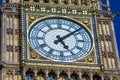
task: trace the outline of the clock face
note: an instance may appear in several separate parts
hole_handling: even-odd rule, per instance
[[[49,59],[56,61],[65,61],[65,62],[69,61],[73,61],[81,59],[85,57],[90,51],[92,47],[92,38],[88,30],[84,28],[84,26],[77,22],[70,19],[62,18],[52,17],[54,18],[46,18],[41,20],[37,22],[33,25],[31,27],[29,30],[28,35],[28,39],[31,46],[37,53]]]

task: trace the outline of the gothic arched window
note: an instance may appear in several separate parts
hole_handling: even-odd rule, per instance
[[[89,80],[90,78],[90,77],[87,73],[86,71],[85,73],[83,73],[81,77],[83,78],[81,79]]]
[[[51,0],[55,3],[58,3],[58,0]]]
[[[49,3],[51,1],[48,0],[44,0],[45,3]]]
[[[34,2],[39,2],[39,0],[34,0]]]
[[[52,69],[50,73],[49,71],[48,78],[48,80],[56,80],[57,76],[56,78],[56,74]]]
[[[42,69],[38,71],[37,76],[37,80],[45,80],[46,76],[45,77],[45,73]]]
[[[96,73],[97,74],[93,75],[93,80],[101,80],[101,77]]]
[[[64,71],[63,70],[60,74],[60,80],[68,80],[68,76],[66,72]]]
[[[74,71],[71,75],[71,80],[79,80],[79,77]]]
[[[81,0],[81,4],[83,5],[87,5],[87,0]]]
[[[9,0],[4,1],[7,3],[9,3]]]
[[[26,80],[34,80],[34,74],[32,70],[30,69],[29,68],[26,72]]]

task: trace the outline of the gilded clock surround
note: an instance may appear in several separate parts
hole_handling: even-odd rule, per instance
[[[32,25],[42,19],[47,18],[50,16],[48,16],[38,14],[34,14],[34,15],[30,13],[26,14],[27,17],[25,18],[28,18],[26,22],[29,22],[25,24],[29,25],[26,27],[28,27],[27,30],[28,28],[27,32],[27,34],[29,30],[31,25]],[[92,64],[97,64],[97,58],[95,57],[96,55],[95,51],[92,45],[92,48],[89,55],[88,55],[83,59],[72,62],[74,63],[78,63],[76,64],[81,63],[82,63],[89,64],[87,63]],[[39,62],[40,60],[43,61],[52,61],[48,59],[41,56],[34,51],[35,50],[31,48],[29,44],[28,45],[28,49],[27,52],[28,50],[27,57],[25,57],[29,59],[27,59],[28,61],[31,60]],[[91,33],[92,35],[92,29],[91,31],[92,26],[91,28],[92,22],[90,17],[85,18],[87,19],[83,18],[81,18],[77,19],[79,18],[71,19],[77,21],[77,23],[80,19],[80,25],[82,20],[83,23],[81,24],[85,26],[85,28],[90,28],[88,29]],[[84,24],[90,24],[91,21],[91,25],[87,26]],[[65,16],[61,16],[66,18],[70,19],[69,18]],[[41,17],[41,16],[45,16],[46,17]],[[58,17],[60,16],[54,15]],[[51,16],[50,17],[54,17],[55,16]],[[30,48],[30,52],[29,50]],[[42,18],[39,18],[40,17]],[[29,20],[28,19],[31,19]]]

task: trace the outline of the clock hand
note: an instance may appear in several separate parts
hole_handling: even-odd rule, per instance
[[[62,47],[66,49],[69,50],[67,45],[62,41],[61,44],[64,46]]]
[[[55,37],[57,37],[57,38],[63,46],[63,48],[64,48],[68,50],[68,46],[63,42],[63,39],[62,41],[59,35]],[[57,44],[56,42],[55,44]]]
[[[83,28],[80,28],[64,36],[59,39],[54,41],[55,44],[57,44],[65,39],[69,37],[73,34],[82,29]]]

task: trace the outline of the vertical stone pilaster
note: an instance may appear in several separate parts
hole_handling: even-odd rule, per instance
[[[116,57],[115,64],[116,64],[115,67],[116,69],[117,67],[120,71],[120,64],[119,66],[120,63],[119,58],[118,49],[117,45],[114,45],[113,51],[114,49],[115,53],[115,59]],[[112,34],[113,38],[113,44],[118,44],[117,43],[116,40],[115,32],[113,31],[115,31],[114,26],[114,25],[113,21],[110,21],[111,29]]]
[[[37,71],[36,67],[34,71],[35,79],[36,80],[37,80]]]
[[[6,69],[4,67],[2,70],[2,80],[6,80],[6,75],[7,77],[6,73]]]
[[[68,4],[71,5],[72,4],[71,0],[68,0]]]
[[[110,74],[110,80],[113,80],[112,74]]]
[[[52,2],[52,0],[48,0],[50,1],[51,4]]]
[[[30,0],[30,2],[33,2],[33,0]]]
[[[68,79],[72,78],[71,77],[70,75],[71,75],[70,69],[69,68],[67,73],[68,75]]]
[[[78,74],[79,75],[79,79],[82,80],[81,74],[82,75],[80,68]]]
[[[106,0],[107,5],[108,7],[108,11],[110,11],[110,4],[109,0]]]
[[[2,50],[1,48],[2,55],[1,53],[2,58],[1,56],[2,60],[2,61],[6,62],[7,61],[9,56],[7,56],[6,50],[6,46],[7,42],[6,44],[7,36],[6,38],[7,35],[6,34],[7,22],[8,24],[7,19],[7,14],[5,13],[3,14],[2,15],[2,25],[1,27],[2,29],[1,28],[2,32],[1,30],[2,34],[1,32],[2,36],[1,40],[2,39],[1,43],[2,45],[1,44],[2,48],[1,46]]]
[[[57,69],[57,70],[57,80],[59,80],[60,76],[59,77],[60,73],[59,69]]]
[[[90,72],[90,80],[93,80],[93,73],[91,69]]]
[[[17,77],[15,69],[13,71],[13,80],[17,80]]]
[[[104,76],[102,72],[101,75],[101,80],[104,80]]]
[[[48,80],[48,76],[49,70],[47,69],[45,70],[46,80]]]
[[[23,70],[23,80],[25,80],[26,76],[26,71],[27,71],[25,67]]]
[[[58,3],[61,4],[62,4],[62,0],[58,0]]]
[[[77,4],[80,5],[81,5],[81,0],[77,0]]]
[[[13,51],[12,62],[15,62],[15,57],[14,59],[15,53],[15,45],[14,41],[15,35],[15,24],[14,26],[15,22],[14,24],[15,16],[13,13],[12,20],[13,32]]]
[[[12,0],[9,0],[9,3],[12,3]]]

